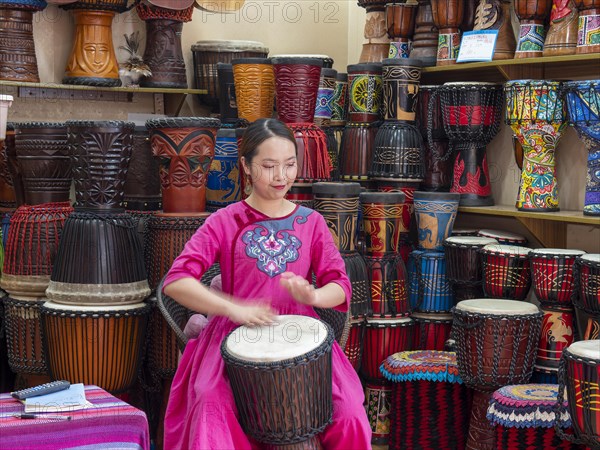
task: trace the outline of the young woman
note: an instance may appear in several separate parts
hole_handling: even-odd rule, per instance
[[[245,200],[231,205],[211,215],[190,240],[181,254],[175,261],[164,283],[164,292],[188,308],[213,317],[197,338],[188,342],[173,382],[164,425],[165,449],[197,450],[202,449],[244,449],[261,448],[245,435],[237,419],[237,410],[220,351],[220,345],[227,334],[239,325],[267,325],[279,314],[295,314],[318,317],[312,307],[329,308],[347,311],[351,294],[351,287],[341,258],[323,217],[311,209],[295,205],[284,198],[297,175],[296,142],[293,134],[282,122],[272,119],[259,119],[249,126],[244,135],[240,152],[241,167],[251,180],[253,193]],[[333,422],[319,436],[324,449],[370,449],[371,432],[363,405],[364,396],[359,379],[338,344],[334,343],[332,351]],[[215,261],[220,262],[222,292],[207,289],[198,280]],[[309,283],[314,272],[319,289]]]

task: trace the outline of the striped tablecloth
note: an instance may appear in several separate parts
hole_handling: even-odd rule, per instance
[[[145,413],[118,399],[96,386],[85,386],[86,399],[96,407],[67,413],[51,413],[69,415],[73,418],[69,421],[57,420],[20,419],[13,417],[13,414],[23,413],[24,407],[22,403],[12,398],[8,393],[0,395],[0,449],[40,450],[77,449],[81,450],[104,449],[148,450],[150,446],[148,423]]]

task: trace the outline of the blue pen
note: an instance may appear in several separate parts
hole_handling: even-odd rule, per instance
[[[53,420],[71,420],[71,416],[51,415],[45,415],[22,413],[20,414],[16,414],[12,415],[16,418],[25,419]]]

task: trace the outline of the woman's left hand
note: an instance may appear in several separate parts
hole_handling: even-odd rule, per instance
[[[317,292],[314,286],[302,277],[291,272],[285,272],[281,274],[281,285],[284,286],[298,303],[314,306],[318,300]]]

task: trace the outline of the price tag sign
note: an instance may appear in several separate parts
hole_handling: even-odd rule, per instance
[[[497,38],[498,36],[498,30],[479,30],[477,31],[465,32],[462,37],[459,52],[457,59],[457,63],[466,62],[487,62],[492,61]]]

